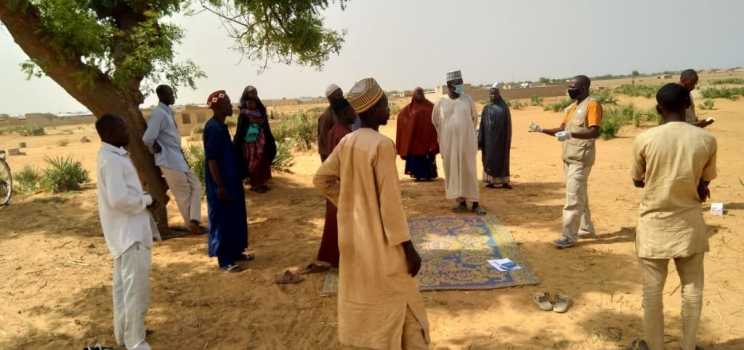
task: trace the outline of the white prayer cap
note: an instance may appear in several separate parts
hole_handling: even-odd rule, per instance
[[[326,97],[329,97],[332,93],[340,88],[339,86],[335,84],[331,84],[326,88],[325,93]]]
[[[492,85],[491,89],[500,89],[502,86],[503,85],[499,82],[497,82]]]
[[[454,70],[450,70],[447,74],[447,81],[452,81],[457,79],[461,79],[462,77],[461,71],[453,69]]]

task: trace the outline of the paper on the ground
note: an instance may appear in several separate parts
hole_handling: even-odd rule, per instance
[[[487,260],[489,264],[491,264],[493,267],[502,272],[505,272],[509,270],[514,270],[521,269],[521,267],[516,264],[509,259],[505,258],[503,259],[491,260]]]

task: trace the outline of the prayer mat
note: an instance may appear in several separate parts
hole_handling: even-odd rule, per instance
[[[494,289],[522,285],[535,285],[540,283],[531,270],[518,248],[510,233],[496,217],[491,215],[480,217],[466,217],[462,216],[408,219],[410,231],[415,246],[422,258],[422,266],[417,278],[420,290],[471,290]],[[338,286],[338,272],[334,269],[327,273],[323,288],[323,294],[336,294]],[[486,261],[494,259],[508,258],[522,269],[500,272]]]

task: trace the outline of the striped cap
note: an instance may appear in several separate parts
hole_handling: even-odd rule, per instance
[[[354,109],[357,114],[362,113],[366,111],[376,104],[383,96],[383,91],[374,78],[365,78],[365,79],[358,81],[350,90],[347,95],[347,99],[349,103]]]

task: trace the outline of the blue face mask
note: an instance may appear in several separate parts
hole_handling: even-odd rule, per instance
[[[461,84],[453,86],[455,87],[455,93],[459,95],[463,93],[464,91],[464,85],[462,84]]]

